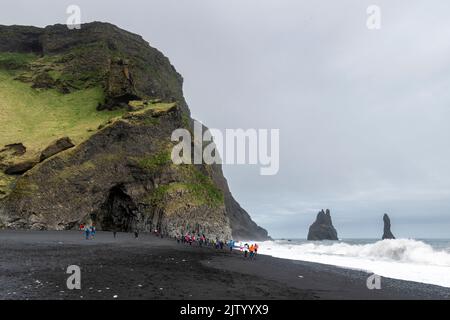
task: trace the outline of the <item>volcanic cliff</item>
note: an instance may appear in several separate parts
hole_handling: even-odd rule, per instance
[[[190,231],[203,232],[209,237],[264,240],[268,238],[267,232],[254,223],[246,211],[242,209],[232,196],[220,165],[174,165],[169,157],[172,148],[171,133],[178,128],[185,128],[192,131],[193,122],[182,92],[183,80],[165,56],[137,35],[130,33],[110,24],[97,22],[82,25],[80,30],[70,30],[64,25],[56,25],[43,28],[19,26],[0,26],[0,227],[61,230],[76,228],[79,223],[95,223],[98,229],[126,231],[149,231],[157,228],[167,235],[174,236]]]

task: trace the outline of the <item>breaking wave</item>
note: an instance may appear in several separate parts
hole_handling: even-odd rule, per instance
[[[356,244],[344,242],[308,242],[268,241],[261,243],[260,253],[282,258],[315,262],[372,272],[382,276],[405,280],[414,281],[450,287],[450,248],[438,250],[430,245],[421,241],[409,239],[396,239],[392,240],[385,240],[364,244]]]

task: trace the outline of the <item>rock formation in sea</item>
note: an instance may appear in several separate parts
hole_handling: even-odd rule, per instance
[[[310,226],[307,239],[310,240],[338,240],[337,232],[332,223],[331,215],[329,209],[325,210],[327,211],[321,210],[318,214],[315,222]]]
[[[95,22],[82,25],[80,30],[70,30],[64,25],[56,25],[43,28],[19,26],[0,26],[0,106],[3,112],[0,121],[0,227],[55,230],[74,229],[81,223],[95,223],[98,230],[149,231],[157,228],[167,235],[174,236],[191,231],[203,233],[210,238],[268,240],[267,231],[258,226],[233,198],[220,165],[173,165],[170,154],[175,142],[170,141],[172,132],[180,127],[193,131],[193,121],[182,91],[183,79],[163,54],[151,46],[139,36],[120,29],[112,24]]]
[[[391,229],[391,224],[389,216],[386,214],[384,214],[383,218],[384,226],[384,230],[382,238],[383,240],[386,239],[395,239],[395,236],[392,234]]]

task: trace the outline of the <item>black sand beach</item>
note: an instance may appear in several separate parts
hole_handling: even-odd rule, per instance
[[[436,286],[384,278],[381,290],[368,290],[366,286],[367,273],[319,264],[281,259],[259,255],[255,261],[245,260],[238,252],[231,254],[226,250],[218,251],[214,249],[180,244],[171,239],[160,239],[150,234],[141,234],[137,240],[132,234],[119,233],[114,240],[112,233],[98,231],[95,240],[84,240],[81,232],[67,231],[60,232],[44,231],[0,231],[0,299],[199,299],[389,299],[450,299],[450,289]],[[69,265],[81,266],[81,290],[68,290],[66,286],[67,277],[66,270]]]

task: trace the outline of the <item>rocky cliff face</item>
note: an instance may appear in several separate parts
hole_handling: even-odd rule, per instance
[[[389,216],[386,214],[384,214],[383,219],[384,226],[384,230],[382,238],[383,240],[386,239],[395,239],[395,236],[392,234],[391,229],[391,224]]]
[[[310,227],[307,239],[310,240],[338,240],[337,230],[333,226],[329,208],[326,211],[322,210],[318,213],[316,220]]]
[[[182,92],[182,78],[163,54],[148,45],[141,37],[104,23],[83,24],[81,30],[69,30],[63,25],[41,28],[15,26],[11,27],[0,26],[0,75],[12,90],[0,93],[8,98],[13,89],[24,95],[32,95],[34,103],[10,107],[12,113],[21,108],[32,108],[38,99],[51,97],[63,101],[61,105],[54,102],[43,103],[43,108],[57,104],[54,108],[74,105],[70,112],[60,115],[51,108],[41,128],[50,129],[48,134],[29,129],[34,138],[25,141],[29,136],[22,134],[5,134],[0,151],[0,227],[62,230],[75,228],[79,223],[95,223],[99,229],[130,231],[135,230],[148,231],[157,228],[167,235],[175,236],[190,231],[199,231],[212,238],[268,239],[267,231],[257,226],[233,198],[219,165],[174,165],[170,159],[170,153],[174,144],[170,140],[172,131],[179,128],[192,129],[192,120]],[[19,122],[4,130],[21,132],[30,127],[26,112],[20,113]],[[91,103],[93,108],[82,112]],[[4,121],[3,126],[14,121]]]

